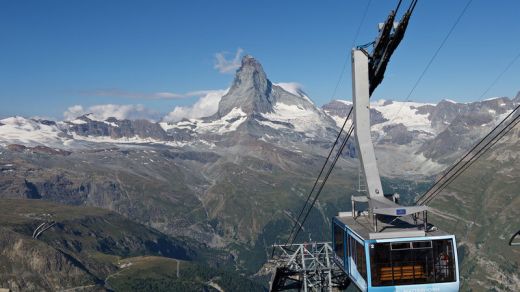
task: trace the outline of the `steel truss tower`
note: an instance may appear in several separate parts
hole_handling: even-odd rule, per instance
[[[332,259],[332,249],[330,242],[314,242],[312,243],[306,243],[282,245],[273,245],[273,255],[268,264],[272,266],[273,272],[270,283],[270,291],[280,291],[294,289],[301,291],[335,291],[346,288],[350,282],[343,272],[334,263]]]

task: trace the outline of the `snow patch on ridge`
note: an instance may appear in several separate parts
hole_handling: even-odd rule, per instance
[[[20,144],[30,146],[42,145],[47,146],[51,146],[62,145],[65,138],[60,136],[62,133],[60,129],[55,125],[46,125],[33,120],[20,117],[10,117],[0,120],[0,122],[5,125],[0,126],[0,143],[5,145],[10,144]]]
[[[410,102],[403,102],[395,101],[388,103],[383,99],[371,104],[371,107],[380,112],[387,121],[373,126],[372,129],[378,131],[382,131],[385,126],[397,124],[402,124],[408,128],[408,130],[415,130],[427,132],[435,134],[435,132],[431,125],[431,122],[428,118],[429,114],[419,114],[417,108],[426,105],[433,105],[433,104]]]
[[[182,147],[187,145],[187,142],[173,141],[164,141],[136,136],[128,138],[124,137],[118,138],[114,138],[107,136],[83,136],[73,132],[66,133],[70,123],[77,124],[82,124],[83,120],[77,120],[66,122],[59,122],[55,125],[47,125],[35,120],[19,117],[9,117],[0,121],[3,125],[0,126],[0,146],[4,147],[10,144],[18,144],[31,147],[36,146],[44,146],[65,149],[71,149],[90,148],[89,144],[84,142],[120,144],[160,144],[175,147]],[[200,144],[201,140],[194,144]]]
[[[83,120],[79,119],[75,119],[75,120],[70,121],[70,123],[78,125],[83,124],[87,124],[87,122]]]
[[[75,133],[72,133],[73,139],[78,141],[82,141],[100,143],[125,144],[158,144],[171,146],[176,147],[182,147],[187,145],[187,142],[177,141],[164,141],[151,138],[143,138],[138,136],[128,137],[114,138],[107,136],[85,136],[79,135]]]
[[[492,97],[490,98],[484,99],[484,101],[490,101],[502,98],[500,97]]]
[[[185,120],[175,123],[169,123],[163,122],[159,125],[166,131],[173,129],[190,129],[198,133],[217,133],[221,134],[234,131],[244,122],[247,120],[247,114],[243,112],[241,108],[233,108],[229,113],[219,119],[211,121],[206,121],[202,119],[193,119]]]
[[[346,105],[353,105],[353,102],[352,101],[342,100],[334,100],[341,103],[342,103]]]
[[[383,117],[388,121],[371,126],[373,131],[377,131],[384,136],[383,128],[390,125],[403,124],[409,131],[417,130],[435,134],[435,132],[431,125],[431,122],[428,118],[429,114],[419,114],[417,108],[426,105],[434,105],[436,104],[411,102],[387,101],[382,99],[371,103],[371,108],[381,113]],[[329,116],[335,121],[337,126],[340,127],[344,124],[345,117],[336,116],[329,113]],[[353,102],[344,100],[334,100],[346,105],[351,106]],[[351,123],[350,121],[346,123],[348,127]]]
[[[334,121],[337,127],[341,128],[345,122],[345,118],[347,117],[342,117],[335,115],[333,115],[329,114],[329,115]],[[347,129],[351,126],[352,122],[352,119],[349,119],[345,125],[345,129],[346,127]]]
[[[284,123],[289,123],[293,125],[296,131],[308,133],[309,132],[313,132],[323,127],[322,118],[318,112],[295,105],[289,105],[279,102],[275,104],[273,113],[266,113],[261,115],[266,119],[272,121]],[[276,129],[283,126],[277,124],[271,123],[267,121],[260,121],[260,123],[271,127]]]
[[[202,122],[197,125],[197,130],[202,132],[223,133],[234,131],[244,122],[245,122],[247,118],[247,114],[243,112],[241,108],[233,108],[230,112],[221,118],[221,119],[209,122]]]

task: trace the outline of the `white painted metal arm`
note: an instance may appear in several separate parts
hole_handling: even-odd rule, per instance
[[[370,109],[368,56],[361,50],[357,49],[353,49],[352,54],[352,73],[354,117],[354,122],[358,153],[362,170],[365,176],[368,194],[368,198],[384,197],[379,173],[373,145],[370,132]]]

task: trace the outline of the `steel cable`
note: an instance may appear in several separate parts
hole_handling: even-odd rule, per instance
[[[331,165],[328,170],[326,175],[323,180],[309,208],[308,208],[306,213],[300,225],[292,239],[289,236],[289,241],[293,244],[299,233],[301,229],[312,209],[323,189],[338,160],[340,157],[343,150],[347,144],[348,141],[354,129],[354,124],[352,124],[339,149]]]
[[[504,131],[509,132],[520,120],[520,115],[516,116],[510,121],[497,133],[496,132],[504,123],[520,109],[520,105],[519,105],[510,113],[482,139],[474,146],[456,163],[432,186],[418,199],[416,200],[416,204],[423,205],[429,202],[443,190],[448,185],[463,172],[473,164],[476,159],[480,158],[481,155],[487,151],[499,141],[505,134],[501,135]],[[470,156],[485,140],[492,135],[495,135],[487,142],[474,154]],[[513,124],[514,123],[513,127],[508,127]],[[465,161],[468,156],[470,158]],[[454,174],[450,174],[453,170]],[[456,169],[461,164],[460,168]]]

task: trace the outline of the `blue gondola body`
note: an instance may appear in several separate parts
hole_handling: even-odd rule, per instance
[[[398,291],[421,292],[448,291],[459,291],[459,278],[455,236],[446,234],[436,234],[429,236],[380,239],[367,239],[365,234],[360,234],[338,217],[333,217],[332,241],[334,246],[334,261],[361,291]],[[435,277],[435,270],[440,271],[434,264],[436,255],[433,254],[433,246],[417,250],[431,252],[430,263],[426,263],[420,259],[415,258],[413,265],[406,263],[386,263],[387,267],[374,267],[374,259],[370,257],[375,253],[371,250],[381,245],[398,245],[420,243],[424,245],[424,243],[437,242],[445,243],[450,252],[448,277]],[[411,268],[407,275],[402,267],[416,267],[415,274]],[[387,281],[381,281],[386,275],[380,274],[385,268],[388,272]],[[338,237],[338,229],[342,230]],[[421,267],[421,263],[427,267]],[[404,279],[406,275],[410,279]]]

